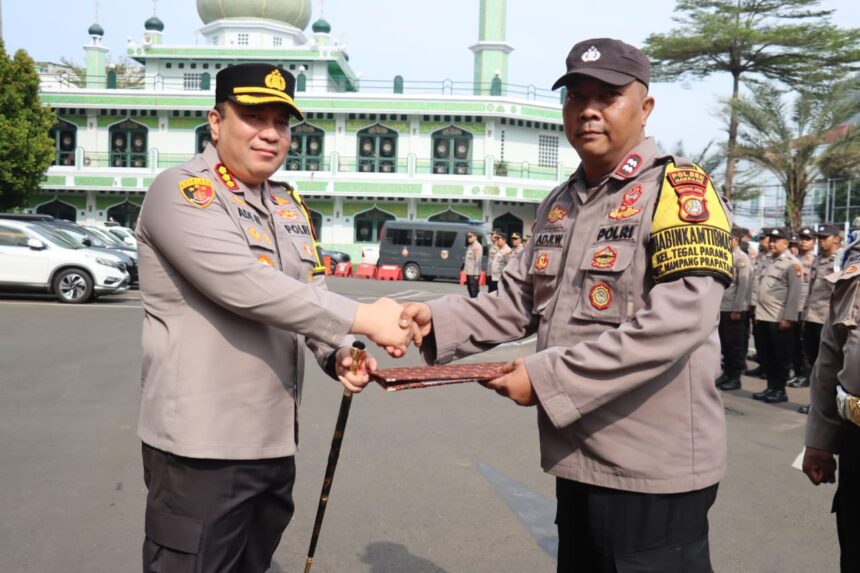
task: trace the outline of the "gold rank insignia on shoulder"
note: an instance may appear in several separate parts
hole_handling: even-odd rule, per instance
[[[179,182],[179,189],[182,196],[187,202],[201,209],[208,207],[214,199],[214,190],[211,180],[204,178],[189,178]]]
[[[228,188],[232,191],[238,190],[239,187],[229,169],[222,163],[218,163],[215,168],[216,171],[223,181]]]

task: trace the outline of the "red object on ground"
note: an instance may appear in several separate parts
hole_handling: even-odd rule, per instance
[[[486,273],[482,272],[479,278],[479,286],[486,286]],[[463,286],[466,282],[466,276],[465,272],[461,271],[460,274],[459,284]]]
[[[353,275],[352,264],[349,262],[341,262],[336,265],[334,276],[349,277]]]
[[[359,278],[364,278],[371,279],[376,277],[377,271],[377,267],[374,265],[366,263],[362,263],[357,266],[354,277]]]
[[[332,274],[331,269],[331,257],[329,256],[324,256],[323,258],[323,262],[325,269],[325,274],[326,276],[330,276]]]
[[[382,265],[378,267],[377,277],[375,277],[379,280],[402,280],[403,276],[401,267],[397,265]]]
[[[461,271],[459,277],[459,283],[460,285],[464,285],[466,282],[466,275],[464,271]]]

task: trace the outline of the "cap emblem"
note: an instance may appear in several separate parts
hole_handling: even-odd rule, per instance
[[[266,76],[264,81],[266,86],[271,89],[276,89],[283,92],[286,88],[286,82],[279,70],[275,69]]]
[[[588,63],[594,62],[600,59],[601,53],[592,45],[581,57],[582,61]]]

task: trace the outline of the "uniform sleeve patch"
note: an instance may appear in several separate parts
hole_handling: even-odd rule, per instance
[[[654,279],[657,283],[692,275],[709,275],[728,285],[733,279],[733,259],[730,230],[731,226],[729,217],[708,176],[698,169],[679,169],[669,163],[658,197],[652,225],[649,248]],[[709,205],[713,205],[713,213],[709,212]]]
[[[195,206],[202,209],[207,207],[214,201],[214,190],[211,180],[204,178],[189,178],[179,182],[179,189],[181,194],[186,201]]]
[[[591,305],[596,309],[601,311],[607,309],[610,305],[614,297],[611,288],[605,283],[600,282],[594,285],[590,291],[589,298]]]

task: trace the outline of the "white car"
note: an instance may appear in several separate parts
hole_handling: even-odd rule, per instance
[[[135,234],[133,230],[129,228],[116,225],[105,225],[104,229],[112,234],[128,245],[137,248],[137,242]]]
[[[361,252],[361,259],[363,263],[366,263],[376,265],[378,261],[379,257],[379,248],[376,244],[371,246],[363,246]]]
[[[0,290],[19,290],[50,292],[62,303],[82,303],[101,295],[122,292],[129,289],[130,276],[121,260],[112,254],[79,246],[57,231],[24,221],[0,220]]]

